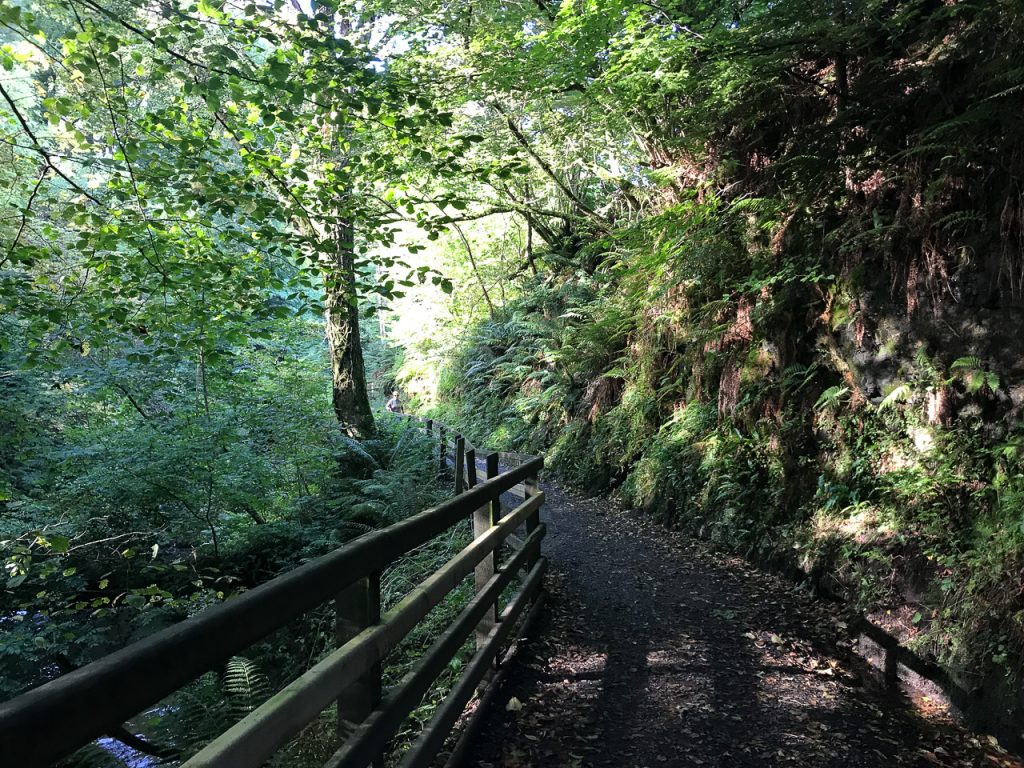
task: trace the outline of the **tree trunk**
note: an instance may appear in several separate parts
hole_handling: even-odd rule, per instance
[[[367,438],[376,432],[368,398],[359,329],[358,307],[355,284],[354,249],[354,234],[351,222],[341,222],[334,226],[333,237],[335,248],[334,262],[325,277],[325,325],[332,372],[332,400],[335,413],[345,433],[352,438]]]

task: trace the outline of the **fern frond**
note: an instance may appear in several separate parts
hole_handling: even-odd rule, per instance
[[[240,718],[254,710],[264,702],[270,695],[270,687],[267,678],[255,662],[243,657],[232,657],[227,663],[223,682],[225,691],[231,706],[232,713]]]
[[[878,405],[879,410],[883,410],[893,406],[900,402],[904,402],[908,400],[912,392],[910,385],[905,383],[893,388],[882,400]]]
[[[978,356],[966,356],[957,359],[952,363],[950,367],[952,371],[974,370],[982,368],[982,362]]]
[[[814,410],[822,410],[840,402],[845,397],[850,393],[850,387],[842,385],[837,385],[828,388],[821,394],[815,403]]]

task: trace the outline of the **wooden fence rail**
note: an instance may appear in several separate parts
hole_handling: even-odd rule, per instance
[[[183,764],[189,768],[257,768],[336,701],[343,743],[327,764],[330,768],[359,768],[376,763],[403,722],[469,637],[476,633],[478,650],[430,723],[400,763],[403,768],[428,765],[503,646],[522,611],[536,599],[546,563],[539,550],[545,531],[538,514],[545,498],[536,481],[543,459],[508,455],[508,471],[499,472],[500,454],[484,454],[487,479],[478,480],[478,450],[459,433],[427,420],[420,423],[429,432],[438,431],[438,467],[455,469],[454,498],[381,530],[367,533],[338,549],[210,609],[0,705],[0,755],[3,765],[47,766],[103,735],[123,732],[123,723],[303,614],[333,599],[337,616],[337,648]],[[380,573],[397,559],[465,520],[473,520],[472,542],[384,614],[380,612]],[[381,664],[407,634],[470,573],[475,573],[476,594],[400,682],[386,693],[381,691]],[[526,573],[520,587],[499,616],[499,599],[520,572]],[[522,502],[503,515],[501,498],[508,493]],[[514,541],[520,545],[498,566],[501,547]],[[525,526],[525,539],[512,533]]]

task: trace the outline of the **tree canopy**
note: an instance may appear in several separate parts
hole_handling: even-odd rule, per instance
[[[613,492],[665,522],[807,575],[873,615],[894,616],[902,637],[941,661],[966,689],[987,686],[1013,704],[1024,650],[1019,564],[1024,550],[1021,407],[1024,264],[1024,140],[1018,125],[1024,98],[1024,20],[1017,3],[922,0],[463,1],[7,0],[0,5],[0,537],[7,579],[0,625],[17,627],[0,658],[12,671],[9,694],[233,593],[370,528],[394,521],[437,493],[423,450],[371,411],[396,386],[410,406],[450,422],[490,446],[546,452],[560,477],[594,492]],[[324,641],[308,626],[298,632],[313,657]]]

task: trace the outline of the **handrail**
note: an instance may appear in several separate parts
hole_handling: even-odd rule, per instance
[[[442,467],[447,466],[449,458],[454,469],[455,479],[455,493],[459,494],[464,488],[471,487],[474,467],[470,466],[478,458],[495,457],[499,465],[510,469],[514,469],[535,459],[534,455],[502,451],[486,452],[477,457],[477,448],[462,435],[432,419],[413,414],[391,413],[394,418],[420,423],[428,433],[432,433],[434,427],[438,427],[439,435],[439,463]],[[507,491],[518,498],[526,498],[525,488],[518,485]],[[446,451],[446,437],[452,434],[452,453]]]
[[[186,763],[185,767],[260,765],[331,703],[337,694],[372,666],[378,663],[489,553],[530,514],[538,509],[543,499],[542,495],[525,503],[484,536],[477,538],[444,566],[413,590],[386,615],[381,622],[366,630],[322,660],[296,680],[219,737]]]
[[[419,703],[433,681],[457,651],[468,634],[473,630],[488,608],[498,597],[535,547],[539,546],[544,533],[543,529],[536,532],[523,548],[514,555],[463,610],[450,627],[432,646],[381,705],[355,732],[349,740],[329,761],[326,768],[355,768],[372,760],[384,747],[391,733],[399,727],[404,719]]]
[[[351,619],[368,627],[213,743],[187,765],[256,766],[298,731],[293,721],[273,732],[263,722],[256,731],[242,726],[272,709],[281,718],[280,704],[300,681],[314,680],[315,696],[306,695],[298,709],[314,716],[352,684],[355,700],[367,695],[358,678],[365,677],[413,626],[476,566],[478,596],[487,591],[494,575],[494,552],[524,520],[528,537],[524,553],[505,567],[537,567],[542,533],[538,511],[544,499],[535,480],[544,463],[538,456],[499,475],[496,454],[489,455],[487,480],[478,484],[474,447],[458,433],[443,427],[456,440],[456,497],[386,528],[368,533],[341,547],[249,591],[0,705],[0,754],[13,766],[45,766],[119,727],[122,723],[302,614],[330,600],[338,599],[340,639],[342,622]],[[472,544],[390,611],[381,623],[369,608],[372,598],[367,592],[360,607],[364,616],[342,616],[353,607],[341,597],[362,584],[380,592],[375,576],[396,559],[472,515],[476,537]],[[511,492],[526,502],[500,521],[500,495]],[[346,709],[345,715],[362,708],[361,721],[378,701],[367,701]],[[252,739],[265,738],[262,750],[237,746]],[[442,436],[439,461],[448,465]],[[488,633],[494,625],[485,618],[480,626]],[[523,592],[512,602],[533,598]],[[245,753],[250,756],[242,763],[235,756]]]

